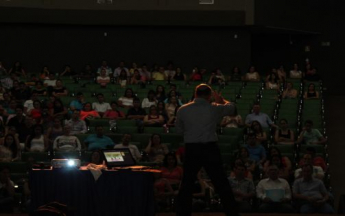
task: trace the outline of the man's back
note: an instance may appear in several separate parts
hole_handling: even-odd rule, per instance
[[[177,119],[176,126],[178,131],[181,132],[183,131],[184,139],[185,144],[186,143],[211,142],[217,141],[217,137],[216,132],[217,125],[221,120],[223,116],[232,114],[234,110],[233,106],[229,104],[225,105],[219,105],[210,104],[206,99],[197,98],[192,102],[188,103],[180,108],[177,113]]]

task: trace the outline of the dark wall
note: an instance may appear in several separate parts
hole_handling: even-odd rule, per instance
[[[243,68],[248,66],[250,58],[250,35],[248,31],[239,29],[208,27],[124,27],[55,25],[46,26],[38,25],[2,25],[0,39],[1,54],[0,58],[5,62],[8,69],[15,60],[22,61],[24,66],[30,72],[40,71],[43,65],[49,65],[52,71],[57,72],[66,64],[70,64],[77,70],[81,69],[87,62],[97,68],[103,59],[107,60],[112,67],[116,66],[120,60],[124,60],[128,63],[132,62],[152,64],[156,63],[165,65],[170,60],[174,62],[176,66],[181,65],[185,71],[190,72],[192,67],[197,65],[203,68],[212,69],[219,67],[228,72],[232,66],[236,64]],[[239,35],[237,39],[233,38],[235,34]],[[106,31],[107,36],[103,36]]]

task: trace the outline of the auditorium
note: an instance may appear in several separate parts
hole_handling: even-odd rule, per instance
[[[72,0],[0,0],[0,215],[32,216],[49,215],[82,216],[155,216],[292,215],[345,215],[345,178],[343,165],[345,150],[341,134],[345,134],[345,115],[344,64],[345,32],[341,30],[344,20],[345,1],[335,0]]]

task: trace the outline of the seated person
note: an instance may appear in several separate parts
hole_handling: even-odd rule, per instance
[[[70,133],[71,135],[80,134],[85,134],[87,131],[87,129],[85,121],[81,120],[80,119],[80,111],[78,110],[74,110],[73,112],[70,120],[65,120],[65,125],[69,125],[70,127]]]
[[[103,68],[103,70],[102,68],[99,77],[98,75],[96,81],[99,85],[100,84],[101,87],[106,87],[109,82],[110,84],[110,78],[108,74],[107,76],[107,72],[106,69]]]
[[[327,165],[324,158],[320,156],[316,156],[316,151],[314,147],[307,147],[306,150],[306,154],[312,155],[311,156],[311,164],[314,166],[319,166],[324,170],[322,171],[326,171],[327,167]],[[305,160],[302,158],[299,162],[299,167],[301,167],[305,164]]]
[[[326,214],[334,214],[335,212],[331,205],[327,202],[329,198],[328,192],[325,187],[324,183],[321,180],[313,178],[313,166],[310,164],[305,164],[302,168],[302,178],[295,180],[293,187],[293,196],[295,200],[299,207],[299,212],[303,214],[315,213]]]
[[[104,95],[102,93],[98,93],[96,97],[97,97],[98,102],[93,102],[92,105],[92,109],[93,109],[101,116],[105,115],[104,114],[107,110],[111,110],[111,107],[109,103],[105,102]]]
[[[267,82],[265,83],[266,89],[271,89],[278,90],[280,89],[279,80],[279,79],[273,72],[268,78]]]
[[[161,80],[166,80],[166,77],[164,71],[165,73],[164,67],[159,67],[159,70],[154,72],[153,71],[152,79],[154,80],[158,80],[163,81]]]
[[[165,155],[169,153],[168,147],[164,144],[161,143],[161,136],[158,134],[152,134],[151,139],[150,137],[149,143],[145,150],[145,151],[148,155],[149,159],[151,162],[162,163]]]
[[[244,81],[251,82],[256,82],[260,81],[260,76],[258,72],[256,72],[256,70],[254,66],[251,66],[248,72],[247,74],[246,72],[244,79],[246,80]]]
[[[76,136],[72,135],[71,134],[71,126],[67,125],[65,125],[64,128],[64,135],[58,136],[54,141],[53,146],[53,150],[56,151],[65,151],[63,152],[72,151],[80,151],[81,149],[81,145],[79,140]]]
[[[233,167],[234,167],[238,164],[244,164],[246,168],[246,172],[245,177],[251,179],[253,179],[253,175],[252,175],[256,170],[258,168],[254,160],[250,158],[250,154],[247,148],[245,147],[240,147],[238,155],[236,159]],[[234,177],[235,172],[231,172],[230,175],[230,177]]]
[[[149,108],[153,105],[157,105],[157,101],[158,102],[155,97],[155,92],[153,90],[149,90],[147,97],[148,98],[144,98],[142,101],[142,105],[141,105],[143,109],[148,108]]]
[[[255,120],[256,121],[252,121],[250,129],[251,129],[251,133],[252,132],[256,135],[256,139],[259,140],[261,145],[266,146],[267,142],[267,136],[265,131],[263,131],[263,130],[260,123],[259,122]]]
[[[243,125],[243,121],[241,115],[240,116],[237,112],[237,110],[235,107],[234,115],[232,116],[224,116],[220,124],[223,127],[231,128],[235,128],[242,127]]]
[[[70,110],[72,111],[77,110],[81,110],[83,109],[83,105],[85,102],[84,98],[83,93],[79,92],[76,95],[76,99],[72,101],[71,100],[70,106]]]
[[[167,186],[169,191],[170,187],[175,193],[179,190],[179,186],[182,180],[183,172],[182,168],[177,165],[177,162],[175,154],[171,153],[167,153],[169,154],[166,154],[163,161],[163,165],[160,169],[161,171],[161,175],[159,179],[155,181],[155,186],[156,190],[160,193],[164,193],[166,189]]]
[[[270,157],[268,157],[268,159],[265,163],[264,170],[263,168],[264,174],[264,178],[266,178],[268,177],[269,169],[270,165],[276,165],[278,169],[278,177],[287,180],[285,181],[289,181],[290,180],[290,176],[291,170],[286,167],[282,162],[282,157],[278,155],[274,155]]]
[[[120,97],[118,100],[118,106],[120,107],[129,108],[133,107],[133,104],[135,96],[132,89],[131,88],[127,88],[129,89],[126,89],[124,96]]]
[[[7,167],[1,167],[0,170],[0,213],[13,213],[15,202],[14,195],[15,197],[15,189],[13,181],[10,178],[10,169]]]
[[[211,75],[208,81],[208,84],[211,85],[224,85],[225,83],[225,78],[224,76],[220,70],[221,69],[216,69],[216,71],[211,73]]]
[[[290,203],[291,199],[291,192],[289,184],[286,180],[278,177],[279,171],[278,167],[275,165],[270,165],[268,168],[268,178],[262,179],[258,184],[256,190],[257,194],[257,198],[261,201],[258,211],[261,213],[291,213],[295,211]]]
[[[88,102],[84,104],[83,110],[81,110],[80,115],[80,119],[84,121],[84,120],[86,121],[97,118],[100,118],[100,116],[97,111],[93,110],[92,111],[92,107],[91,103]]]
[[[292,130],[288,129],[288,123],[286,119],[281,119],[280,122],[280,129],[276,130],[275,135],[275,142],[278,144],[287,144],[289,145],[294,144],[294,133]]]
[[[239,212],[245,213],[246,212],[251,212],[252,208],[251,203],[251,198],[252,200],[255,196],[255,189],[253,181],[245,177],[246,169],[246,167],[242,164],[236,164],[234,170],[235,174],[233,178],[229,178],[229,182],[232,188],[234,195],[236,201],[239,209]]]
[[[239,67],[235,66],[232,70],[231,74],[228,79],[228,81],[242,81],[243,77],[242,78],[241,72]]]
[[[137,125],[137,126],[141,127],[143,123],[143,120],[146,115],[146,111],[142,108],[140,106],[140,99],[138,98],[134,98],[133,103],[133,107],[128,110],[127,115],[126,114],[127,119],[135,120]]]
[[[17,138],[16,139],[15,135],[11,134],[8,133],[4,138],[3,144],[1,145],[0,146],[0,162],[11,162],[20,160],[21,156],[21,152],[20,145]]]
[[[84,141],[85,146],[87,146],[88,151],[93,151],[99,149],[105,149],[110,148],[114,146],[114,141],[113,143],[112,139],[107,136],[104,135],[103,127],[101,126],[96,126],[95,128],[96,134],[90,134]]]
[[[54,117],[52,126],[48,128],[46,135],[45,133],[46,138],[48,141],[48,146],[49,146],[48,150],[52,150],[53,143],[56,137],[63,135],[64,131],[63,133],[62,120],[59,118],[55,118]]]
[[[143,85],[147,82],[146,81],[145,77],[141,76],[141,75],[138,69],[135,69],[133,73],[133,77],[132,75],[130,83],[133,85]]]
[[[47,93],[46,89],[45,89],[42,81],[36,81],[35,86],[35,87],[32,91],[32,93],[36,93],[39,96],[43,96],[47,95]]]
[[[270,146],[269,150],[268,151],[268,158],[271,158],[276,155],[280,158],[281,158],[281,162],[282,166],[284,166],[287,170],[291,171],[292,169],[292,164],[291,160],[287,157],[282,155],[279,149],[278,148],[274,146]],[[267,168],[269,164],[269,161],[266,161],[264,164],[264,169],[268,169]]]
[[[144,126],[156,127],[160,127],[163,126],[164,122],[164,118],[160,115],[159,115],[157,111],[157,107],[154,105],[153,104],[150,108],[149,114],[145,116],[143,120]]]
[[[247,149],[248,150],[250,159],[254,160],[256,165],[261,166],[266,159],[266,151],[264,147],[260,144],[261,142],[261,141],[257,139],[255,134],[253,133],[248,133],[247,136],[247,140],[245,146]]]
[[[131,139],[131,135],[126,133],[125,133],[122,138],[122,143],[118,144],[114,146],[115,150],[117,148],[129,148],[133,157],[136,161],[140,161],[142,156],[141,155],[137,146],[132,144],[130,144]]]
[[[65,115],[66,117],[67,111],[66,106],[65,108],[61,100],[59,99],[55,99],[55,101],[53,103],[51,108],[50,108],[48,112],[52,119],[53,118],[57,118],[64,119]]]
[[[119,76],[116,77],[116,81],[118,85],[119,84],[122,88],[125,88],[128,83],[129,85],[129,81],[130,77],[129,72],[127,73],[124,69],[120,72]]]
[[[310,83],[307,90],[304,94],[304,99],[318,99],[319,97],[319,93],[320,92],[316,91],[315,86],[313,83]]]
[[[327,141],[327,139],[322,135],[318,129],[313,129],[313,123],[311,120],[307,120],[303,128],[297,141],[297,143],[301,144],[314,145],[321,144],[325,144]]]
[[[186,74],[183,73],[180,67],[178,67],[177,66],[176,71],[175,75],[172,77],[172,80],[186,81],[187,79]]]
[[[48,144],[49,144],[47,139],[46,136],[44,136],[43,126],[41,125],[36,125],[33,127],[33,131],[32,134],[28,136],[25,143],[26,149],[27,151],[34,152],[43,152],[48,150]]]
[[[312,162],[312,156],[309,154],[304,154],[302,159],[303,161],[303,165],[299,167],[301,168],[296,169],[294,174],[295,178],[295,179],[302,178],[303,176],[303,172],[302,168],[304,164],[311,164]],[[322,168],[319,166],[312,165],[313,169],[312,171],[312,175],[313,177],[318,179],[323,180],[324,176],[324,172]]]
[[[110,105],[111,109],[106,111],[103,116],[103,118],[115,120],[118,119],[125,119],[126,116],[125,115],[123,112],[118,110],[117,102],[113,101]]]
[[[168,117],[168,119],[169,119],[175,116],[175,112],[176,108],[181,106],[183,104],[180,104],[180,103],[176,96],[172,96],[170,97],[169,97],[166,104],[165,105],[165,109],[167,113]]]
[[[293,88],[293,84],[291,82],[287,82],[286,85],[286,87],[283,92],[282,97],[284,99],[292,99],[297,98],[298,94],[297,90]]]
[[[277,127],[266,113],[261,113],[260,110],[260,105],[259,103],[255,103],[253,106],[252,113],[247,115],[246,117],[245,124],[248,126],[246,127],[250,127],[252,122],[256,120],[257,121],[258,121],[263,128],[267,128],[271,126],[272,127]]]
[[[69,95],[68,94],[68,91],[67,90],[63,85],[62,81],[59,79],[57,80],[56,81],[56,85],[52,90],[52,95],[56,97],[60,97]]]
[[[290,78],[297,79],[301,79],[302,77],[302,73],[299,69],[298,64],[295,63],[293,66],[293,68],[290,72]]]

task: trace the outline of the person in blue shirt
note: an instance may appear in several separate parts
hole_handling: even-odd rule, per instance
[[[112,147],[115,145],[113,141],[110,137],[104,135],[103,127],[101,126],[95,126],[96,134],[90,134],[84,141],[85,146],[87,146],[88,151],[92,151],[100,149],[114,148]]]
[[[70,105],[70,109],[71,111],[78,110],[82,110],[83,108],[83,104],[85,103],[83,93],[79,92],[78,92],[76,96],[76,99],[72,101],[71,101]]]

